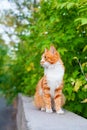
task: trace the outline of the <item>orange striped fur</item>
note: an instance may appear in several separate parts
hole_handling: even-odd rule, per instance
[[[40,80],[37,85],[35,94],[34,99],[35,106],[39,109],[44,110],[49,113],[53,112],[54,109],[58,114],[63,114],[64,112],[61,108],[64,104],[65,103],[65,99],[63,93],[62,94],[63,84],[64,68],[64,66],[59,54],[56,50],[54,46],[52,46],[51,45],[50,50],[45,49],[45,51],[43,55],[42,56],[41,62],[40,62],[42,67],[44,68],[44,75]]]

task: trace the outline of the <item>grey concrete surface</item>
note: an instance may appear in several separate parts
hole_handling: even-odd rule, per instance
[[[9,106],[6,105],[6,101],[4,97],[0,97],[0,130],[17,130],[16,125],[16,116],[15,118],[16,114],[15,116],[16,112],[11,105]]]
[[[32,98],[24,97],[26,96],[19,95],[18,107],[17,122],[18,130],[87,130],[87,119],[81,117],[71,112],[65,110],[65,114],[63,115],[59,115],[54,112],[54,113],[49,114],[36,109],[33,104]]]

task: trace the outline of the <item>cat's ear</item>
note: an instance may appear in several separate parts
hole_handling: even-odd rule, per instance
[[[46,49],[45,47],[45,54],[48,50],[47,47]]]
[[[50,47],[50,51],[53,55],[56,51],[56,50],[54,46],[52,46]]]

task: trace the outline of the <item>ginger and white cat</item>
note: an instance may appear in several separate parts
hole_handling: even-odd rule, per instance
[[[34,97],[34,101],[35,105],[38,109],[44,110],[49,113],[52,113],[54,109],[58,114],[63,114],[64,112],[61,107],[63,106],[65,102],[63,92],[62,94],[63,83],[64,69],[65,71],[64,66],[59,54],[56,50],[54,46],[52,46],[51,45],[50,50],[45,49],[45,51],[42,56],[42,58],[40,62],[41,66],[44,67],[44,75],[38,83],[36,88],[36,92]]]

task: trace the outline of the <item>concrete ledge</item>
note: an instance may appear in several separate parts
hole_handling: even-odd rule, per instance
[[[54,113],[49,114],[45,112],[40,112],[42,111],[38,110],[34,107],[32,98],[27,97],[23,96],[20,93],[18,100],[18,105],[17,122],[17,126],[18,130],[87,130],[87,119],[81,117],[71,112],[67,111],[66,110],[64,115],[59,115],[54,112]]]

